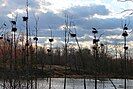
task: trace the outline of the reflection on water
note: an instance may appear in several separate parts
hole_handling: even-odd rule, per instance
[[[67,80],[67,84],[66,89],[84,89],[83,84],[83,79],[78,79],[68,78]],[[62,78],[52,78],[52,89],[63,89],[64,84],[63,83],[64,79]],[[111,82],[107,80],[105,81],[99,81],[98,79],[98,89],[115,89],[111,83]],[[49,89],[49,81],[48,83],[47,79],[45,79],[41,80],[43,79],[38,79],[37,82],[37,89]],[[112,79],[113,83],[116,85],[117,89],[123,89],[124,80],[116,79]],[[86,84],[87,82],[86,86],[87,84],[87,89],[94,89],[94,87],[95,81],[92,79],[86,79]],[[127,89],[133,89],[133,80],[127,80]],[[21,86],[20,84],[21,88],[16,87],[15,89],[27,89],[26,81],[21,81]],[[31,82],[27,82],[29,83],[28,89],[35,89],[35,81],[32,81],[32,84]],[[0,84],[0,89],[11,89],[9,88],[3,88],[3,81],[1,81]],[[7,85],[5,86],[10,86],[10,83],[8,82],[4,83]],[[17,84],[16,85],[17,87]]]

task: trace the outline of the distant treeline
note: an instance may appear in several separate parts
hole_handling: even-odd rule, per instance
[[[67,48],[67,59],[66,57],[66,53],[65,48],[54,48],[52,51],[48,52],[49,51],[45,48],[47,47],[38,47],[37,49],[31,45],[30,45],[28,50],[28,54],[26,54],[26,49],[20,45],[15,48],[13,47],[15,46],[5,43],[7,42],[3,43],[1,41],[0,52],[0,68],[3,69],[17,69],[17,70],[21,69],[26,68],[27,65],[34,69],[35,68],[40,69],[45,72],[45,70],[48,70],[49,68],[45,67],[50,65],[55,66],[60,66],[57,70],[58,72],[59,68],[61,68],[65,66],[67,67],[67,73],[69,74],[73,73],[74,74],[82,75],[84,74],[88,76],[94,76],[96,73],[98,76],[105,77],[109,77],[122,78],[124,77],[124,73],[127,72],[125,73],[129,76],[126,76],[132,78],[133,74],[133,62],[131,58],[126,60],[122,57],[120,58],[115,58],[107,53],[98,48],[98,50],[97,54],[94,55],[94,51],[87,48],[77,49],[73,47],[74,48]],[[128,69],[125,71],[124,68]],[[16,54],[14,54],[15,52],[16,49]],[[126,67],[124,66],[127,65]]]

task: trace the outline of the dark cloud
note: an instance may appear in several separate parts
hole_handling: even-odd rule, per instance
[[[7,3],[7,5],[2,7],[1,5],[0,8],[0,12],[4,15],[8,15],[6,14],[11,13],[18,9],[24,9],[22,10],[26,9],[26,0],[8,0]],[[35,0],[29,0],[29,8],[30,6],[31,10],[35,10],[35,9],[39,8],[39,3]]]
[[[35,20],[34,15],[36,12],[40,14],[38,14],[39,19],[38,36],[43,37],[49,37],[50,35],[49,26],[53,27],[52,28],[53,33],[54,37],[60,37],[60,41],[64,41],[64,30],[63,30],[59,27],[62,26],[64,23],[66,18],[65,17],[63,14],[65,13],[69,15],[69,14],[74,16],[75,17],[69,20],[74,22],[76,25],[77,29],[77,36],[81,37],[79,39],[80,42],[85,41],[92,40],[92,38],[89,38],[90,35],[93,36],[92,31],[92,27],[94,27],[98,29],[100,34],[103,33],[105,33],[102,39],[106,38],[107,34],[109,36],[114,35],[118,35],[122,34],[122,30],[117,30],[118,28],[122,28],[121,24],[122,20],[118,18],[105,18],[105,19],[93,17],[95,14],[105,16],[109,15],[110,11],[103,5],[98,5],[84,6],[80,6],[72,7],[61,12],[57,14],[51,11],[49,11],[46,13],[44,13],[37,11],[37,8],[39,8],[39,3],[35,0],[30,0],[29,3],[30,1],[29,6],[34,10],[29,11],[29,27],[32,34],[33,36],[35,33]],[[3,15],[0,16],[1,20],[0,24],[4,23],[2,22],[8,22],[6,23],[10,24],[10,20],[5,16],[11,11],[15,11],[15,9],[20,9],[25,8],[25,1],[27,0],[9,0],[9,6],[5,7],[5,9],[2,9]],[[25,13],[21,13],[18,15],[17,26],[20,30],[25,31],[25,23],[22,21],[22,17],[26,15]],[[110,40],[112,39],[107,39],[108,40],[113,44],[117,41]],[[133,22],[130,22],[129,28],[131,29]],[[120,39],[119,42],[121,42],[124,40]],[[41,39],[40,43],[45,39]],[[129,41],[132,40],[130,36]],[[70,40],[74,41],[76,40],[72,39]],[[46,3],[49,5],[50,5],[50,3]],[[131,16],[131,21],[133,20]],[[89,35],[84,35],[87,34]],[[8,25],[10,26],[12,25]],[[12,27],[8,27],[10,28]]]
[[[93,5],[89,6],[78,6],[72,7],[64,11],[64,13],[70,13],[70,14],[78,16],[83,17],[93,16],[94,14],[103,15],[108,15],[109,14],[109,10],[103,5]]]
[[[21,8],[26,6],[26,2],[27,0],[8,0],[8,4],[10,5],[7,5],[13,8]],[[40,5],[38,3],[36,0],[28,0],[29,1],[29,5],[28,3],[29,7],[30,7],[34,8]]]
[[[39,16],[40,22],[40,27],[43,28],[47,28],[52,25],[53,27],[54,25],[55,29],[59,27],[60,25],[64,24],[64,19],[57,14],[55,14],[52,12],[46,12],[48,13],[43,14],[45,13],[41,13]]]

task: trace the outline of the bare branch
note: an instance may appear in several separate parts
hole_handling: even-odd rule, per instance
[[[129,12],[127,11],[132,11],[133,13],[133,9],[127,9],[123,11],[120,13]]]

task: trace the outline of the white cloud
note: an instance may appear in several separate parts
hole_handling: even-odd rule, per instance
[[[29,17],[30,15],[29,24],[31,29],[33,28],[34,30],[35,21],[33,15],[34,13],[37,14],[40,19],[39,20],[39,27],[38,36],[43,36],[41,37],[43,38],[40,37],[39,42],[40,44],[44,43],[48,45],[48,39],[49,33],[48,29],[49,25],[54,25],[52,29],[55,37],[54,46],[60,46],[64,44],[63,42],[64,40],[64,31],[60,30],[63,29],[65,18],[62,14],[66,12],[71,12],[67,14],[70,14],[74,16],[73,22],[74,21],[75,22],[79,41],[80,44],[84,47],[92,44],[92,35],[91,31],[90,31],[92,27],[96,27],[101,29],[100,33],[105,32],[107,33],[103,35],[106,35],[100,40],[110,39],[109,41],[110,43],[114,44],[114,41],[110,40],[113,39],[120,39],[119,41],[120,43],[122,39],[120,35],[122,31],[121,26],[121,18],[125,17],[124,19],[128,17],[124,15],[130,13],[133,11],[121,13],[120,12],[126,9],[133,9],[133,6],[131,2],[119,2],[116,0],[29,0]],[[27,0],[11,0],[5,1],[7,0],[2,0],[0,4],[0,11],[3,13],[0,13],[2,20],[5,20],[10,21],[7,19],[5,19],[6,16],[11,19],[14,19],[17,13],[20,19],[17,21],[19,26],[22,26],[22,16],[26,15],[25,14],[25,1]],[[75,44],[74,40],[71,41]],[[131,41],[131,37],[129,37],[130,39]]]
[[[15,18],[16,14],[12,12],[12,13],[7,14],[7,16],[8,18],[13,19]]]
[[[5,7],[7,4],[7,0],[1,0],[0,2],[0,6]]]
[[[111,36],[106,36],[106,39],[114,39],[112,40],[117,39],[122,39],[124,38],[120,35],[111,35],[113,36],[109,35]]]

